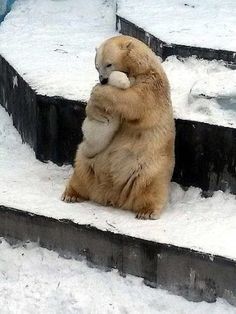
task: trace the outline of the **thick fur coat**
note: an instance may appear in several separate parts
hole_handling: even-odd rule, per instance
[[[175,129],[170,96],[170,90],[167,78],[155,54],[143,43],[129,36],[119,36],[107,40],[98,48],[96,58],[96,67],[100,75],[101,82],[107,79],[112,71],[120,71],[126,73],[129,78],[134,77],[134,84],[125,91],[106,84],[99,84],[94,87],[89,100],[97,106],[88,106],[87,114],[95,118],[107,113],[113,116],[119,116],[120,124],[112,140],[105,150],[91,158],[86,157],[79,146],[76,157],[74,173],[70,179],[62,198],[65,201],[91,200],[103,205],[108,205],[134,211],[139,219],[158,219],[167,202],[170,182],[174,166],[174,151]]]

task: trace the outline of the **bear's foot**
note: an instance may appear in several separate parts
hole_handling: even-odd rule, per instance
[[[153,209],[144,209],[140,210],[136,215],[137,220],[138,219],[142,219],[144,220],[148,219],[152,220],[156,220],[160,218],[161,210]]]
[[[61,200],[68,203],[82,202],[85,200],[79,195],[80,194],[73,189],[74,188],[69,187],[67,187],[61,197]]]

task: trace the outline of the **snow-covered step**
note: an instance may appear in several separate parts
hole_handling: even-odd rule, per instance
[[[194,57],[180,59],[175,56],[170,56],[162,64],[166,72],[170,82],[174,112],[175,117],[185,120],[199,121],[220,126],[236,128],[236,106],[233,106],[231,99],[235,97],[236,93],[236,71],[226,67],[224,62],[215,60],[211,61],[197,59]],[[220,106],[215,101],[216,97],[220,98],[224,98],[226,102],[228,101],[228,105]],[[197,95],[206,95],[206,97],[195,103]]]
[[[189,100],[191,106],[196,100],[199,105],[203,100],[214,100],[213,104],[216,103],[223,108],[227,112],[229,109],[232,114],[232,111],[236,111],[236,71],[224,71],[216,73],[211,73],[204,79],[198,79],[192,87],[189,96]],[[205,109],[205,112],[207,109],[211,110],[211,105],[209,101],[205,101],[208,102],[208,108]]]
[[[164,59],[170,55],[177,55],[183,57],[188,57],[193,55],[210,60],[217,59],[226,61],[230,63],[236,64],[236,47],[235,43],[236,29],[236,22],[234,17],[236,13],[236,5],[233,0],[223,1],[218,0],[213,3],[209,0],[205,1],[187,1],[173,0],[171,3],[163,0],[159,1],[151,0],[146,1],[141,6],[139,1],[118,0],[117,21],[117,28],[122,33],[136,37],[150,45],[151,48]]]
[[[81,125],[85,117],[85,103],[81,101],[76,101],[65,99],[61,97],[52,97],[44,95],[38,95],[5,59],[0,56],[0,103],[8,112],[11,115],[14,125],[21,135],[23,141],[29,144],[35,151],[36,158],[46,161],[51,160],[58,164],[69,163],[73,163],[76,148],[82,139]]]
[[[235,0],[229,0],[225,1],[217,0],[213,2],[210,0],[188,0],[184,1],[178,0],[173,0],[169,3],[164,0],[154,1],[156,0],[148,0],[141,6],[139,0],[118,0],[118,15],[125,17],[131,22],[139,26],[169,44],[174,43],[183,45],[232,51],[236,51],[236,45],[235,41],[236,33],[236,22],[235,18],[236,12]]]
[[[45,247],[69,254],[77,258],[80,253],[90,261],[101,266],[118,268],[121,273],[128,273],[143,277],[148,284],[162,287],[193,300],[201,300],[214,301],[217,296],[221,296],[236,305],[236,296],[235,283],[236,249],[234,244],[236,235],[236,214],[235,209],[236,203],[235,196],[228,193],[217,192],[210,198],[201,198],[201,190],[192,187],[185,191],[176,183],[172,184],[169,204],[160,219],[156,221],[142,221],[135,219],[135,214],[112,208],[99,206],[95,204],[87,202],[75,204],[66,204],[59,200],[72,168],[69,166],[59,167],[51,163],[45,164],[35,159],[33,152],[28,145],[22,143],[19,135],[13,126],[10,118],[3,108],[0,108],[0,171],[1,175],[0,188],[0,236],[11,237],[18,239],[35,241]]]
[[[198,186],[205,190],[211,190],[220,189],[225,190],[229,189],[233,192],[236,188],[236,181],[235,183],[236,171],[235,164],[236,158],[236,70],[229,69],[223,62],[215,61],[199,60],[193,57],[184,59],[179,59],[174,56],[170,56],[162,63],[170,82],[174,112],[176,119],[176,165],[174,176],[174,181],[189,186]]]
[[[13,5],[11,12],[6,16],[4,21],[0,26],[0,53],[16,70],[37,94],[52,96],[63,97],[68,99],[84,101],[88,99],[92,87],[98,80],[97,74],[94,64],[95,49],[104,39],[115,35],[115,14],[116,4],[114,0],[109,1],[97,0],[92,1],[72,0],[65,1],[31,0],[24,1],[16,1]]]

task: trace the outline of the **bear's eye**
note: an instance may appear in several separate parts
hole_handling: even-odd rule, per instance
[[[107,68],[112,66],[112,64],[107,64],[106,66]]]

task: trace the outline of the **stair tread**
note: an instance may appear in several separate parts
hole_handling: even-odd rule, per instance
[[[118,15],[125,18],[165,42],[170,44],[171,43],[206,48],[220,49],[232,51],[236,51],[236,45],[235,41],[236,33],[236,22],[235,18],[236,12],[235,0],[222,1],[218,0],[213,3],[209,0],[203,1],[186,1],[172,0],[171,2],[163,0],[159,1],[153,0],[147,0],[140,5],[140,1],[118,0]]]
[[[226,67],[223,62],[214,60],[213,61],[201,60],[192,57],[180,60],[174,56],[170,56],[163,63],[164,68],[170,81],[174,113],[176,118],[203,122],[211,124],[234,128],[236,127],[236,106],[231,104],[229,96],[227,105],[227,100],[225,106],[219,106],[215,101],[214,97],[205,97],[205,100],[201,97],[191,97],[197,94],[203,94],[209,96],[213,93],[225,98],[229,95],[236,95],[236,70],[233,70]]]
[[[195,82],[195,83],[191,90],[191,94],[196,96],[201,94],[204,95],[209,98],[231,98],[236,97],[236,71],[231,71],[227,69],[228,70],[217,72],[209,73],[203,78],[201,78]]]

